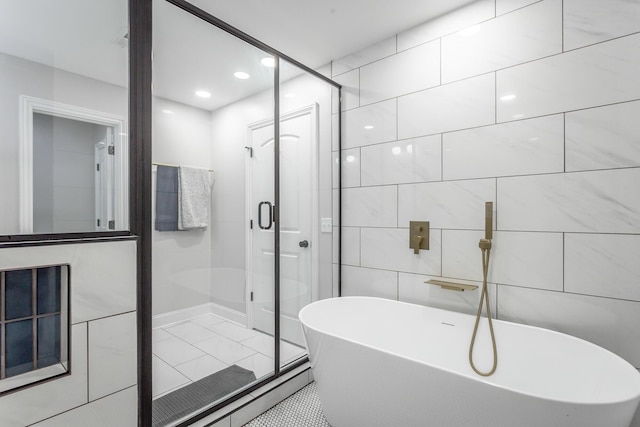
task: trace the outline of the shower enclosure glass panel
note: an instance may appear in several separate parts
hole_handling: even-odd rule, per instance
[[[216,20],[203,14],[203,19],[164,0],[154,0],[153,117],[153,158],[154,166],[153,300],[154,330],[153,359],[153,413],[158,425],[176,425],[263,380],[273,379],[303,360],[306,350],[297,316],[300,309],[314,300],[333,296],[335,272],[333,220],[335,191],[332,187],[332,140],[337,131],[332,104],[337,98],[332,84],[279,57],[276,51],[265,51],[209,23]],[[206,175],[208,206],[204,213],[206,227],[185,231],[179,214],[185,192],[183,177],[190,165]],[[180,407],[180,402],[189,402],[188,407]],[[167,211],[172,203],[180,207]]]
[[[153,144],[154,226],[152,252],[154,341],[153,346],[153,425],[175,425],[245,389],[275,372],[274,347],[274,229],[273,225],[274,185],[274,68],[265,58],[273,60],[272,56],[164,0],[153,2]],[[199,215],[206,225],[187,230],[184,203],[195,187],[188,187],[187,173],[201,174],[198,199],[207,199]],[[267,291],[253,294],[249,283]],[[264,120],[271,120],[271,126],[254,126]]]
[[[307,353],[298,316],[300,309],[311,302],[331,295],[332,262],[331,137],[331,103],[332,85],[286,61],[281,59],[279,69],[280,151],[279,185],[280,201],[280,265],[280,366],[284,367]]]

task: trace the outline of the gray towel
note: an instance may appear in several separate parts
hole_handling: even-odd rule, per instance
[[[184,166],[180,166],[178,175],[179,191],[178,218],[178,230],[205,229],[208,225],[208,215],[210,192],[209,170],[204,169]]]
[[[156,176],[156,212],[155,229],[158,231],[178,231],[178,168],[158,165]]]

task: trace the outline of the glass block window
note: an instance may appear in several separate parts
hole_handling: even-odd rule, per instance
[[[56,265],[21,269],[0,271],[0,394],[53,378],[70,373],[69,347],[69,265]]]

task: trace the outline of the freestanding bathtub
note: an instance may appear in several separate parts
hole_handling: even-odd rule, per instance
[[[469,367],[468,350],[474,316],[406,303],[369,297],[342,297],[315,302],[302,309],[299,314],[306,340],[313,373],[325,417],[332,427],[539,427],[565,426],[588,427],[628,427],[640,400],[640,373],[620,357],[598,346],[574,337],[544,329],[502,321],[494,321],[498,350],[498,368],[492,377],[480,377]],[[480,370],[489,370],[492,360],[490,341],[485,323],[477,335],[474,361]]]

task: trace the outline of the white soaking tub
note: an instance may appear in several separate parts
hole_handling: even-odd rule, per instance
[[[498,366],[494,375],[482,378],[473,372],[468,361],[468,348],[475,316],[389,300],[365,297],[342,297],[315,302],[302,309],[299,314],[306,340],[312,368],[324,414],[332,427],[541,427],[564,426],[589,427],[628,427],[640,400],[640,373],[622,358],[596,345],[562,333],[503,321],[494,321],[498,350]],[[475,360],[479,370],[489,370],[493,356],[484,318],[476,341]]]

